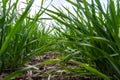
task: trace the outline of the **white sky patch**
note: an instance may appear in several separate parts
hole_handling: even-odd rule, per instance
[[[72,6],[72,5],[65,0],[52,0],[52,3],[51,4],[48,8],[48,9],[55,10],[52,6],[52,5],[58,8],[62,8],[62,5],[70,9],[70,11],[73,11]],[[37,12],[39,9],[38,5],[39,7],[41,3],[41,1],[39,0],[35,0],[33,6],[31,13],[32,15],[36,14],[34,13]],[[100,0],[101,4],[102,2],[103,8],[106,7],[107,1],[108,0]],[[51,1],[51,0],[46,0],[45,4],[44,2],[44,8],[45,6],[46,8],[47,4],[48,6]],[[47,17],[49,16],[44,15],[44,18],[46,16]],[[92,0],[87,0],[89,2]],[[24,0],[20,0],[22,1]]]
[[[73,11],[72,6],[72,5],[65,0],[44,0],[45,1],[44,6],[45,7],[49,5],[51,1],[53,2],[51,4],[48,8],[48,9],[55,10],[52,6],[53,5],[58,8],[62,8],[62,5],[68,8],[69,8],[70,11]],[[30,11],[31,16],[33,16],[39,11],[41,4],[41,2],[42,0],[34,0],[34,4],[32,5],[31,12]],[[25,2],[27,0],[19,0],[20,4],[19,2],[19,7],[22,12],[22,9],[25,9],[25,5],[27,4],[21,2]],[[100,1],[104,7],[104,4],[108,3],[107,2],[107,0],[100,0]],[[47,15],[43,15],[43,17],[49,17]],[[12,3],[16,1],[17,0],[11,0],[12,2]],[[87,0],[89,2],[92,0]]]
[[[45,7],[50,4],[51,1],[52,1],[51,5],[47,8],[49,9],[52,10],[56,10],[51,6],[53,5],[58,8],[62,8],[62,5],[68,8],[70,8],[68,9],[72,12],[74,12],[72,8],[72,5],[65,0],[44,0],[45,1],[44,6]],[[39,11],[41,4],[41,2],[42,0],[34,0],[34,4],[32,6],[31,10],[30,15],[33,16]],[[22,2],[24,2],[27,0],[19,0],[20,4],[19,2],[19,7],[20,11],[23,11],[24,8],[25,10],[26,4]],[[105,6],[103,4],[104,2],[104,4],[107,3],[107,0],[100,0],[103,6]],[[47,17],[45,18],[50,17],[44,14],[42,17]],[[12,2],[12,3],[16,1],[17,0],[11,0]],[[89,1],[91,0],[86,0]],[[2,0],[0,0],[0,1],[1,1]]]
[[[66,7],[69,7],[70,9],[72,9],[72,5],[65,0],[53,0],[52,3],[50,4],[51,0],[46,0],[46,2],[44,3],[44,7],[45,7],[49,5],[48,9],[50,9],[50,10],[56,10],[53,8],[53,6],[57,7],[57,8],[62,8],[62,5]],[[33,7],[32,6],[31,15],[34,15],[35,14],[35,12],[38,12],[39,11],[39,7],[41,5],[41,1],[40,0],[35,0],[34,4],[33,4]],[[47,20],[46,24],[49,25],[52,24],[54,22],[53,20]],[[47,15],[46,14],[42,15],[43,18],[51,18]],[[50,5],[49,4],[50,4]]]
[[[54,6],[58,8],[58,7],[62,7],[62,5],[66,6],[66,7],[70,7],[71,6],[66,0],[44,0],[45,2],[44,2],[43,6],[44,6],[44,8],[47,7],[49,5],[48,9],[55,10],[53,7]],[[31,7],[31,12],[30,13],[31,16],[34,16],[39,11],[41,5],[41,2],[42,0],[34,0],[34,4],[32,5],[32,7]],[[23,11],[25,9],[26,5],[25,3],[27,2],[25,0],[19,0],[19,9],[20,9],[20,11]],[[14,3],[16,0],[12,0],[12,3]],[[44,17],[48,17],[47,15],[44,15]],[[52,1],[51,5],[50,3]],[[52,6],[52,5],[54,5]],[[50,4],[50,5],[49,4]]]

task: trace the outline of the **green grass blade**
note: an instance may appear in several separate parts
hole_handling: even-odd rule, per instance
[[[12,29],[9,35],[7,35],[7,36],[4,43],[3,44],[0,50],[0,55],[2,55],[6,49],[10,40],[12,37],[13,35],[14,37],[14,35],[19,28],[23,21],[29,10],[32,5],[34,0],[30,0],[30,2],[26,8],[24,12],[20,18],[16,23],[14,27]]]
[[[22,69],[16,71],[12,73],[3,79],[6,80],[10,80],[15,77],[19,75],[28,70],[33,69],[37,69],[33,66],[28,66],[30,67],[26,67]]]
[[[83,67],[87,70],[90,71],[103,78],[106,80],[110,80],[110,78],[104,74],[100,72],[94,68],[90,67],[90,66],[77,61],[73,60],[72,61],[73,63],[78,64],[78,65]]]

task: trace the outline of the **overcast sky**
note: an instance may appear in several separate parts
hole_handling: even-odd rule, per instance
[[[61,7],[61,5],[64,5],[66,7],[71,7],[71,4],[69,3],[65,0],[52,0],[52,2],[52,4],[50,4],[53,5],[57,7]],[[40,6],[42,0],[34,0],[34,5],[33,3],[31,14],[34,15],[36,10],[36,13],[39,9],[39,5]],[[46,2],[45,1],[44,6],[47,6],[51,1],[51,0],[45,0]],[[19,5],[23,8],[25,8],[25,4],[21,4]],[[107,0],[99,0],[103,3],[106,3]],[[49,9],[55,9],[51,6],[50,6],[49,5]],[[25,0],[18,0],[21,2],[25,2]],[[13,2],[17,0],[12,0]],[[89,1],[91,0],[86,0]]]
[[[71,5],[67,2],[65,1],[67,0],[53,0],[50,6],[49,5],[49,9],[55,9],[51,6],[53,5],[57,7],[61,7],[61,5],[63,5],[67,7],[71,7]],[[32,9],[37,11],[37,10],[40,8],[35,6],[40,6],[41,1],[39,0],[35,0],[34,4],[34,8],[33,6],[34,9]],[[48,5],[51,1],[52,0],[46,0],[45,4],[44,2],[44,7]],[[34,15],[34,10],[33,13]]]
[[[51,5],[53,5],[57,7],[61,7],[61,5],[64,5],[66,7],[72,7],[72,5],[65,0],[53,0]],[[34,4],[32,5],[31,14],[32,15],[34,15],[36,11],[37,12],[39,10],[41,3],[42,0],[34,0]],[[51,1],[52,0],[44,0],[47,2],[44,3],[44,7],[48,5]],[[21,3],[19,4],[20,8],[24,8],[23,9],[25,8],[25,4]],[[103,3],[106,3],[107,0],[99,0]],[[50,7],[48,8],[53,10],[54,8],[52,6],[48,6]],[[27,0],[18,0],[21,2],[25,2]],[[43,15],[43,17],[49,17],[47,15]],[[12,0],[10,1],[15,2],[17,0]],[[70,8],[71,12],[72,10],[71,9],[73,8]],[[86,0],[89,1],[91,0]],[[2,0],[0,0],[0,1],[1,1]]]
[[[72,11],[72,7],[71,9],[72,5],[65,0],[53,0],[51,5],[53,5],[57,7],[62,7],[63,4],[65,7],[70,7],[71,12]],[[39,0],[35,0],[32,8],[31,15],[34,15],[36,10],[37,12],[39,9],[38,5],[39,7],[41,3],[41,1]],[[48,5],[51,1],[52,0],[46,0],[45,4],[44,2],[44,7]],[[103,3],[106,3],[107,0],[100,0],[102,4]],[[48,8],[53,10],[54,8],[52,6],[48,6],[50,7]],[[49,17],[47,15],[43,15],[43,17]],[[25,1],[23,0],[22,0],[20,1]],[[91,1],[89,0],[88,0],[86,1]],[[23,6],[24,6],[24,5],[23,4]]]
[[[57,7],[61,7],[61,5],[64,5],[66,7],[72,7],[72,5],[65,0],[53,0],[51,5],[53,5]],[[31,12],[34,14],[34,12],[38,10],[39,8],[40,7],[35,7],[37,6],[35,5],[40,6],[41,1],[39,0],[35,0],[33,10],[35,10]],[[43,5],[47,6],[50,2],[52,0],[46,0],[45,4]],[[107,2],[107,0],[100,0],[100,2],[106,4]],[[51,6],[49,6],[49,9],[55,9]],[[86,0],[89,2],[90,2],[90,0]],[[25,0],[21,0],[23,1]],[[73,0],[73,1],[74,1],[75,0]],[[104,5],[103,4],[103,6],[104,6]]]

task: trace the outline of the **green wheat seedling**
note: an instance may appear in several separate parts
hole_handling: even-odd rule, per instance
[[[82,59],[87,60],[83,63],[88,64],[94,68],[94,69],[89,70],[91,72],[95,74],[95,76],[97,71],[97,76],[99,76],[106,79],[110,79],[107,77],[109,77],[112,79],[119,79],[120,77],[120,63],[119,65],[120,59],[120,55],[119,57],[120,51],[120,39],[119,35],[120,31],[119,32],[120,26],[120,1],[118,0],[115,1],[111,0],[107,0],[107,3],[105,8],[103,7],[101,2],[99,1],[101,0],[91,0],[91,3],[88,3],[87,0],[80,0],[75,1],[67,0],[73,7],[73,11],[71,11],[67,8],[63,6],[63,7],[65,11],[63,14],[63,10],[60,9],[55,7],[56,11],[51,10],[47,10],[47,14],[50,16],[61,25],[61,26],[56,29],[59,36],[60,35],[61,35],[63,40],[63,45],[70,47],[77,50],[81,51],[81,55],[86,57],[84,58]],[[90,69],[82,63],[80,62],[82,62],[79,58],[75,59],[75,58],[70,56],[69,58],[73,60],[74,63],[74,60],[76,64],[80,65],[86,69]],[[61,28],[65,25],[65,29]],[[79,53],[78,56],[80,57]],[[63,38],[64,36],[64,40]],[[89,58],[89,62],[88,60]]]
[[[22,68],[23,68],[25,64],[29,61],[31,57],[33,57],[50,49],[53,44],[50,38],[50,34],[52,30],[50,29],[43,30],[45,29],[45,26],[39,25],[44,23],[39,22],[41,21],[41,16],[45,11],[46,10],[42,8],[44,1],[45,0],[41,0],[41,6],[38,12],[32,17],[30,15],[30,10],[34,1],[35,0],[28,0],[30,1],[26,2],[26,6],[25,9],[24,8],[22,12],[20,12],[18,2],[19,4],[19,0],[17,0],[13,3],[12,4],[11,0],[2,0],[0,7],[0,74],[6,72],[12,72],[16,71],[17,70],[19,71],[14,73],[17,73],[15,75],[19,74],[25,70],[30,69],[30,68],[21,69]],[[13,77],[14,72],[12,75],[13,78],[14,76]],[[20,68],[21,70],[19,70]],[[8,79],[10,80],[10,78]]]

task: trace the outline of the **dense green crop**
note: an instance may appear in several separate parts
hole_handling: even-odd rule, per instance
[[[67,58],[67,62],[72,60],[73,62],[77,64],[96,75],[100,76],[104,78],[109,79],[108,77],[115,79],[119,79],[120,77],[120,63],[119,65],[120,59],[120,35],[119,37],[120,31],[119,32],[120,26],[120,2],[119,0],[114,1],[112,0],[108,0],[106,6],[108,7],[103,7],[99,0],[91,0],[91,3],[88,3],[87,0],[77,0],[76,2],[70,1],[72,0],[67,0],[72,6],[73,4],[73,11],[69,11],[69,9],[64,7],[64,11],[59,8],[54,8],[58,11],[47,10],[47,14],[50,16],[60,24],[62,25],[56,29],[58,34],[65,38],[63,40],[62,38],[63,44],[65,44],[64,48],[70,47],[71,49],[75,49],[80,52],[77,54],[74,52],[70,53],[68,52]],[[84,65],[87,64],[88,66]],[[65,27],[65,28],[62,27],[66,26]]]
[[[50,34],[52,30],[49,28],[48,27],[45,31],[45,25],[41,25],[39,24],[43,24],[40,20],[42,14],[44,13],[45,9],[42,9],[43,4],[44,0],[41,1],[41,6],[38,13],[36,13],[32,19],[30,16],[30,10],[32,5],[34,1],[35,0],[30,0],[25,4],[27,5],[23,12],[19,12],[19,8],[18,10],[19,5],[18,4],[19,0],[16,0],[12,5],[11,0],[2,0],[0,7],[1,7],[0,16],[0,74],[4,72],[12,72],[16,70],[17,70],[22,67],[29,61],[31,57],[33,57],[39,53],[40,54],[43,52],[49,50],[47,49],[51,49],[52,44],[50,36]]]
[[[87,2],[87,0],[78,0],[74,1],[70,0],[66,0],[72,7],[72,9],[67,8],[63,6],[61,7],[63,8],[58,8],[53,6],[56,10],[56,11],[48,9],[43,7],[44,0],[41,0],[41,3],[39,11],[31,18],[30,14],[30,10],[34,1],[35,0],[30,0],[26,3],[26,7],[22,13],[20,12],[19,14],[18,4],[19,0],[17,0],[12,5],[11,0],[2,0],[0,7],[0,73],[11,71],[12,72],[14,72],[4,79],[6,80],[10,80],[11,78],[16,76],[27,70],[36,68],[36,66],[41,65],[54,64],[58,62],[61,62],[61,66],[60,66],[54,70],[61,70],[61,69],[69,72],[72,74],[67,74],[65,75],[80,76],[91,76],[98,77],[102,78],[106,80],[115,79],[119,79],[120,77],[120,37],[120,2],[119,0],[113,1],[115,0],[107,0],[107,2],[106,7],[103,7],[102,3],[98,0],[91,0],[91,2]],[[32,58],[36,58],[34,57],[44,55],[45,52],[50,50],[59,52],[60,53],[56,59],[47,60],[47,61],[26,67],[25,68],[25,64]],[[51,17],[55,22],[49,27],[42,22],[41,16],[45,13]],[[69,63],[76,67],[71,67],[67,66]]]

